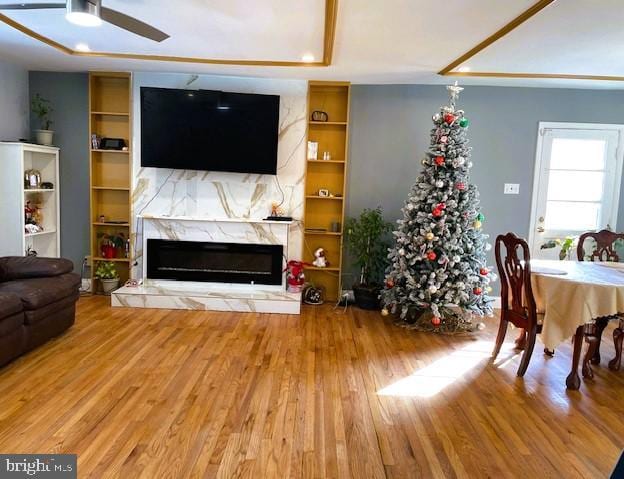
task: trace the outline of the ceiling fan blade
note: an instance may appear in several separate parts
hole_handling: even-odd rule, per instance
[[[169,37],[169,35],[149,25],[134,18],[117,11],[105,7],[101,7],[100,12],[100,18],[105,21],[131,32],[157,42],[161,42]]]
[[[66,3],[15,3],[13,4],[0,4],[0,10],[22,10],[45,9],[62,8],[66,8]]]

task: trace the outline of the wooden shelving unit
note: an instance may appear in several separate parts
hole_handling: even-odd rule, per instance
[[[308,141],[318,142],[318,160],[307,160],[305,188],[305,209],[304,218],[305,228],[322,228],[326,231],[304,231],[304,260],[311,263],[314,259],[313,254],[317,248],[322,247],[326,250],[330,266],[326,268],[306,267],[306,280],[325,289],[326,300],[334,301],[339,298],[341,290],[341,273],[343,238],[342,232],[331,232],[331,223],[338,222],[343,228],[345,203],[348,147],[350,87],[349,82],[333,82],[311,81],[308,86],[308,119],[313,111],[319,110],[328,113],[328,122],[308,121]],[[325,197],[319,195],[319,189],[326,189],[335,196]],[[329,152],[332,160],[322,160],[324,152]]]
[[[98,261],[114,261],[122,284],[129,278],[129,269],[133,253],[130,247],[130,257],[125,257],[125,248],[119,249],[116,258],[108,259],[102,257],[100,246],[102,234],[123,234],[126,239],[130,239],[132,215],[131,209],[132,175],[131,155],[129,150],[131,143],[131,73],[115,72],[90,72],[89,112],[90,135],[88,141],[91,146],[91,136],[95,134],[101,137],[125,139],[128,150],[118,150],[90,149],[90,204],[91,226],[92,292],[99,292],[99,284],[93,277]],[[104,222],[99,218],[104,215]]]

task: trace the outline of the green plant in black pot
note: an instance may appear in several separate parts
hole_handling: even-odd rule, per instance
[[[363,309],[379,309],[379,296],[382,285],[383,276],[387,265],[388,245],[388,234],[392,228],[392,224],[383,220],[381,207],[363,210],[359,217],[347,219],[345,227],[346,241],[346,247],[355,264],[360,270],[359,281],[354,284],[353,288],[356,304]]]

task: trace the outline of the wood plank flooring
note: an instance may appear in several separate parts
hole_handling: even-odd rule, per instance
[[[546,359],[538,346],[524,381],[514,376],[520,359],[509,347],[494,364],[489,358],[497,322],[489,319],[486,330],[473,335],[448,337],[418,333],[394,326],[389,318],[352,308],[345,313],[328,307],[305,307],[301,316],[155,310],[111,309],[103,296],[80,299],[77,323],[68,333],[0,370],[0,451],[25,453],[72,452],[79,456],[79,477],[159,478],[240,477],[267,478],[304,477],[403,478],[435,477],[504,478],[607,477],[624,445],[624,372],[609,372],[604,359],[593,382],[583,384],[579,392],[566,392],[564,382],[570,363],[570,346],[559,347],[554,358]],[[612,358],[611,326],[604,334],[603,359]]]

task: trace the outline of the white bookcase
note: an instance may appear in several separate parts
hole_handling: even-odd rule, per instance
[[[59,148],[16,142],[0,142],[0,256],[24,256],[29,249],[36,251],[39,257],[60,257],[59,166]],[[43,231],[31,234],[25,232],[25,203],[30,200],[34,204],[38,204],[41,210]],[[40,170],[42,182],[48,182],[54,185],[53,189],[26,189],[24,180],[25,172],[30,169]]]

